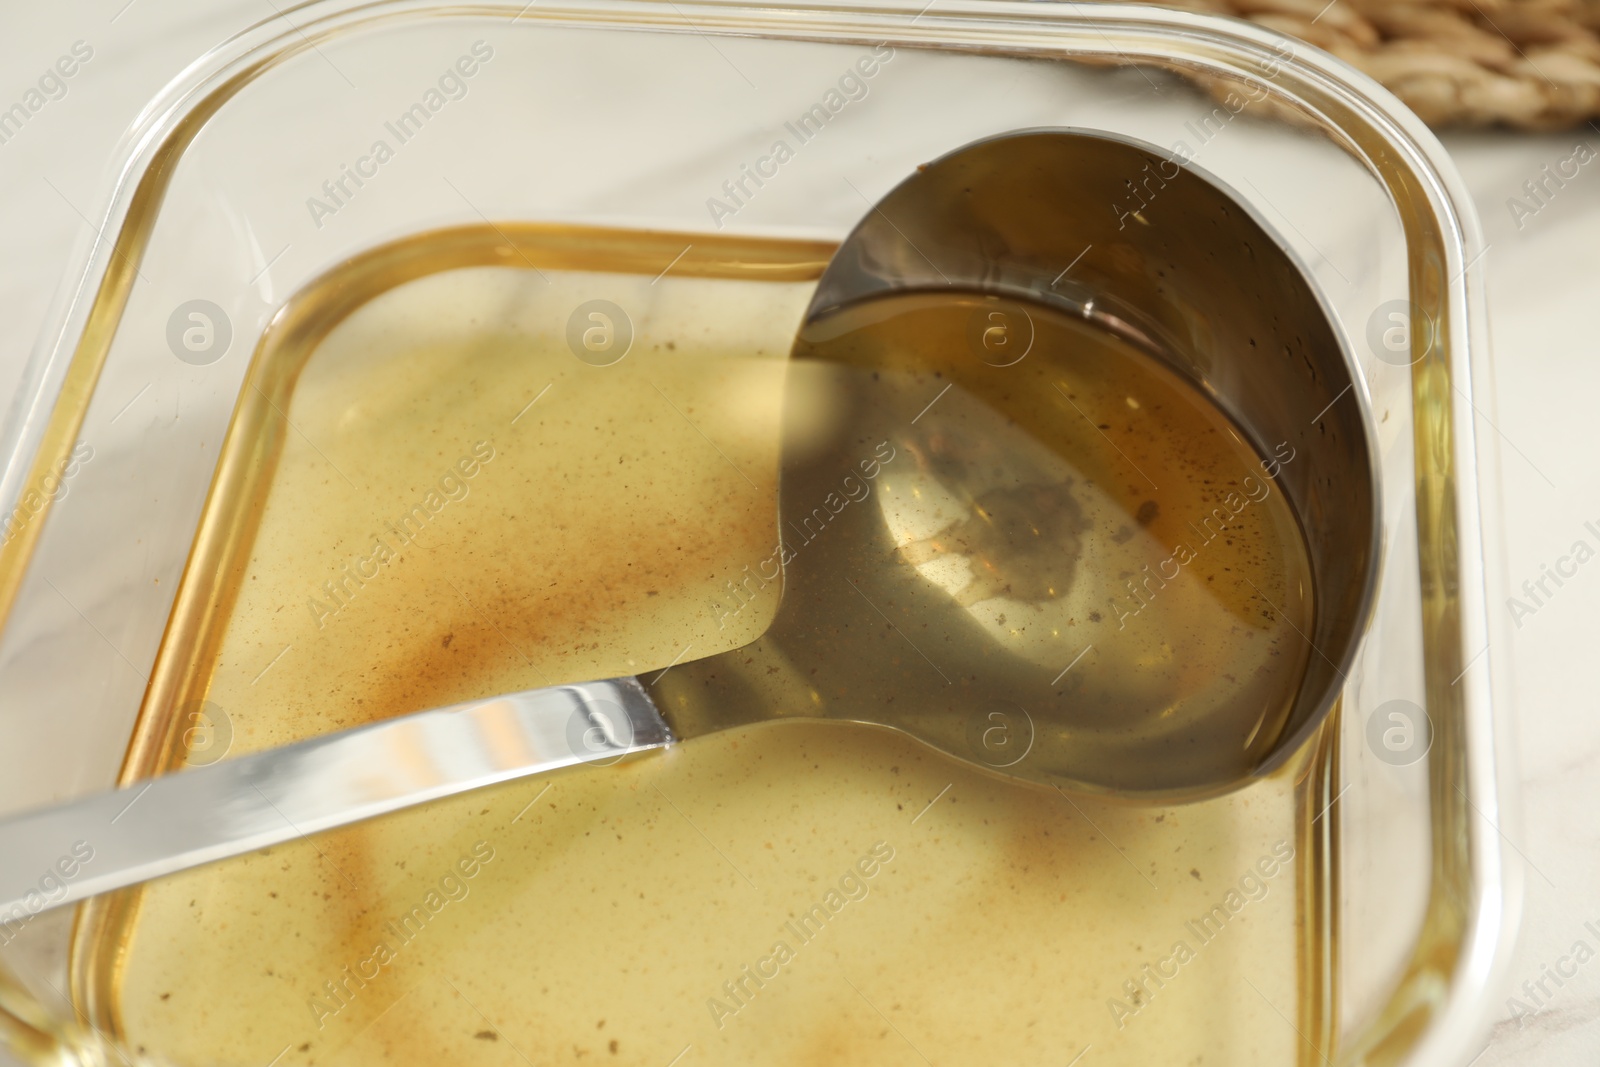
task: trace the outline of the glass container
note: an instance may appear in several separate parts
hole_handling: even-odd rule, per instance
[[[750,736],[717,787],[666,758],[494,789],[96,899],[75,913],[47,908],[53,882],[92,858],[93,842],[67,842],[33,909],[0,918],[0,1027],[18,1056],[115,1045],[183,1064],[585,1059],[623,1063],[982,1062],[997,1047],[1037,1063],[1448,1064],[1471,1058],[1488,1023],[1518,906],[1506,672],[1497,455],[1477,218],[1437,139],[1376,83],[1311,47],[1247,23],[1149,7],[949,1],[868,4],[332,2],[288,8],[202,56],[140,114],[5,425],[0,563],[0,812],[9,813],[360,721],[374,691],[382,715],[540,682],[548,643],[575,680],[611,654],[577,638],[589,610],[626,632],[634,600],[568,605],[546,633],[483,597],[500,559],[393,580],[328,510],[347,493],[393,518],[443,485],[427,537],[456,559],[495,500],[494,476],[533,477],[543,446],[515,448],[612,388],[581,353],[591,310],[621,309],[629,337],[620,367],[667,402],[609,434],[705,476],[699,497],[636,488],[641,504],[527,549],[553,577],[607,529],[647,552],[654,508],[707,541],[711,585],[736,581],[761,546],[739,532],[773,495],[771,384],[827,255],[867,209],[919,164],[986,135],[1042,125],[1098,130],[1151,144],[1217,178],[1306,265],[1361,367],[1355,394],[1379,440],[1384,541],[1375,612],[1332,719],[1278,774],[1217,799],[1163,808],[1064,795],[1038,825],[991,781],[874,735]],[[482,431],[452,424],[462,392],[452,372],[487,324],[527,359],[502,365],[504,420]],[[385,653],[385,639],[454,619],[466,648],[509,629],[494,664],[442,669],[455,628]],[[738,801],[763,788],[803,815],[754,855]],[[862,886],[822,935],[794,936],[792,963],[767,948],[834,885]],[[387,922],[411,913],[449,934],[373,948]],[[609,834],[603,890],[567,853]],[[250,599],[258,578],[293,602],[290,623]],[[663,856],[694,848],[705,862],[681,885]],[[525,498],[581,514],[587,488]],[[1008,884],[1037,861],[1057,896]],[[899,782],[875,800],[850,785],[892,773]],[[755,600],[731,625],[759,632],[765,609]],[[399,431],[453,426],[448,441]]]

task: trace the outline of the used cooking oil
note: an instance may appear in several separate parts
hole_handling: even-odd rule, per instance
[[[86,906],[75,937],[73,988],[88,1019],[133,1047],[180,1064],[1066,1064],[1282,1064],[1316,1060],[1323,959],[1315,917],[1316,847],[1305,799],[1321,750],[1302,752],[1279,774],[1201,803],[1135,806],[1115,799],[1114,753],[1143,766],[1247,765],[1276,738],[1306,652],[1294,639],[1312,598],[1295,520],[1272,479],[1289,454],[1251,444],[1195,390],[1116,340],[1057,314],[971,295],[893,299],[793,341],[831,246],[556,227],[498,226],[419,235],[349,262],[292,298],[257,348],[128,758],[129,776],[224,758],[433,706],[544,685],[637,674],[681,729],[727,725],[660,753],[479,791],[180,874]],[[964,685],[964,650],[910,622],[893,582],[916,581],[975,643],[990,642],[1038,693],[966,714],[940,695],[918,736],[849,720],[890,686],[902,702]],[[1038,764],[1110,790],[1054,789],[1007,775]],[[879,722],[921,721],[905,706],[877,708]]]

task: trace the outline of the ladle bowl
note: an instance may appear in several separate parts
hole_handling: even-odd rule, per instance
[[[1064,788],[1158,801],[1193,799],[1235,788],[1271,771],[1305,742],[1334,705],[1369,615],[1380,549],[1376,446],[1359,373],[1311,276],[1277,237],[1217,181],[1131,140],[1086,131],[1043,129],[1010,133],[970,144],[918,169],[876,205],[837,250],[806,313],[789,371],[790,407],[839,403],[844,446],[820,461],[802,448],[786,451],[780,485],[780,533],[786,548],[779,616],[760,640],[742,650],[674,668],[653,690],[679,737],[778,716],[825,717],[888,726],[1005,774]],[[1118,620],[1111,605],[1074,593],[1115,584],[1093,581],[1073,488],[1004,398],[1029,389],[1048,389],[1048,360],[1046,331],[1075,332],[1079,360],[1138,353],[1200,390],[1265,457],[1296,456],[1270,470],[1301,526],[1313,587],[1311,626],[1291,631],[1307,662],[1281,722],[1240,741],[1161,707],[1129,716],[1141,697],[1141,663],[1116,657]],[[835,344],[841,335],[916,305],[964,308],[962,337],[915,349],[869,350]],[[916,493],[919,479],[949,488],[961,511],[908,552],[893,536],[883,502]],[[1054,635],[1010,637],[982,624],[970,608],[989,596],[1056,605]],[[840,504],[851,448],[882,472],[873,502]],[[925,577],[933,540],[966,559],[975,578],[946,589]]]

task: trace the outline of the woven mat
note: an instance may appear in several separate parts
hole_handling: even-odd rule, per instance
[[[1156,0],[1169,6],[1236,16],[1300,38],[1334,54],[1376,78],[1434,127],[1503,125],[1545,129],[1575,126],[1600,116],[1600,0],[1332,0]]]

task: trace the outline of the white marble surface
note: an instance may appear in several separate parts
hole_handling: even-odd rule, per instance
[[[1583,524],[1600,521],[1600,476],[1591,435],[1600,394],[1600,361],[1590,314],[1600,303],[1600,158],[1588,163],[1537,213],[1514,212],[1509,202],[1546,165],[1570,158],[1580,141],[1600,151],[1600,131],[1587,127],[1567,134],[1452,134],[1445,141],[1468,181],[1485,224],[1491,333],[1497,367],[1491,414],[1504,447],[1504,495],[1510,571],[1515,581],[1536,579],[1580,538],[1595,542]],[[10,5],[0,16],[0,110],[11,105],[76,41],[86,41],[95,54],[21,132],[0,146],[0,397],[10,397],[75,241],[82,239],[100,197],[113,147],[143,103],[195,56],[240,28],[279,14],[271,0],[234,0],[193,7],[178,0],[65,0],[47,5]],[[1600,775],[1591,770],[1600,753],[1600,705],[1595,695],[1592,641],[1600,627],[1600,564],[1585,566],[1516,631],[1510,652],[1520,696],[1515,727],[1520,751],[1522,824],[1512,836],[1529,863],[1525,916],[1507,993],[1560,964],[1580,939],[1598,951],[1600,923],[1600,840]],[[1600,1057],[1600,962],[1588,961],[1551,993],[1536,1016],[1514,1021],[1507,1001],[1478,1064],[1590,1064]]]
[[[1496,420],[1503,443],[1504,493],[1509,569],[1515,583],[1536,579],[1580,538],[1596,544],[1584,523],[1600,523],[1600,477],[1586,439],[1600,392],[1600,363],[1589,313],[1595,307],[1600,251],[1600,159],[1590,163],[1534,216],[1516,219],[1508,203],[1543,166],[1569,157],[1578,142],[1600,149],[1600,135],[1589,127],[1572,133],[1535,136],[1504,134],[1456,135],[1445,140],[1474,194],[1489,245],[1487,282],[1496,371]],[[1516,734],[1520,757],[1522,824],[1515,841],[1529,862],[1522,929],[1507,991],[1533,1006],[1520,986],[1540,979],[1544,967],[1572,972],[1576,961],[1562,962],[1579,940],[1600,952],[1600,939],[1584,927],[1590,922],[1600,929],[1600,899],[1594,891],[1600,869],[1600,825],[1592,815],[1600,798],[1600,721],[1594,683],[1593,639],[1600,630],[1600,569],[1584,566],[1515,631],[1511,656],[1518,693]],[[1513,1019],[1512,1005],[1505,1003],[1480,1064],[1592,1065],[1600,1054],[1600,966],[1589,960],[1561,988],[1546,980],[1552,994],[1536,1016]]]

